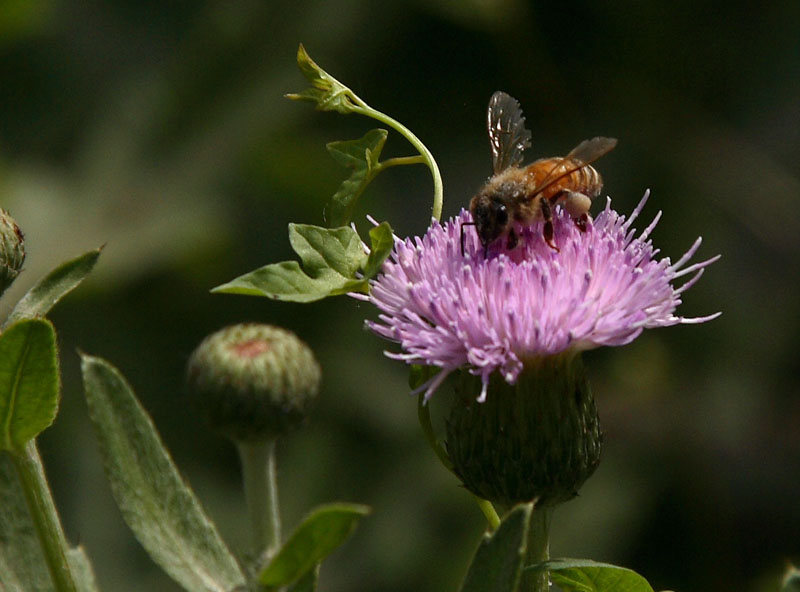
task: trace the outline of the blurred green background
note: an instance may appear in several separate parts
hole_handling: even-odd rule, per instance
[[[603,134],[620,138],[618,148],[598,164],[616,208],[629,213],[648,187],[653,192],[639,229],[661,208],[665,210],[653,239],[667,257],[678,258],[699,234],[706,240],[697,257],[724,256],[686,296],[679,313],[690,317],[724,311],[710,324],[648,332],[628,347],[591,352],[586,356],[605,431],[604,462],[576,499],[555,512],[552,555],[586,557],[634,567],[660,589],[718,591],[766,589],[789,560],[800,560],[800,399],[798,393],[800,206],[800,2],[524,2],[515,0],[319,1],[222,0],[211,2],[0,0],[0,204],[17,219],[27,238],[27,268],[1,304],[4,311],[40,276],[60,261],[106,243],[96,273],[53,312],[62,351],[64,387],[61,413],[39,442],[69,537],[87,547],[104,590],[179,590],[147,557],[122,522],[104,479],[82,396],[76,348],[110,359],[132,382],[179,464],[235,550],[248,548],[237,462],[232,445],[204,430],[187,407],[182,375],[189,353],[206,334],[234,321],[263,321],[289,327],[314,348],[325,372],[321,401],[306,429],[288,436],[279,446],[279,476],[286,531],[314,504],[335,500],[362,502],[374,507],[351,541],[323,566],[321,591],[456,591],[485,524],[476,506],[424,445],[403,366],[382,356],[391,347],[362,329],[370,307],[346,297],[304,306],[209,293],[209,289],[264,264],[292,258],[285,229],[290,221],[322,224],[321,207],[346,174],[326,155],[325,142],[359,137],[374,125],[368,120],[323,113],[281,97],[306,86],[293,61],[300,41],[316,61],[372,105],[409,126],[436,155],[445,181],[445,216],[456,214],[491,171],[484,116],[489,95],[499,88],[520,99],[535,140],[528,157],[562,155],[584,138]],[[391,169],[370,187],[358,215],[390,220],[398,235],[423,233],[429,219],[432,188],[427,168]],[[411,154],[401,137],[390,134],[386,156]]]

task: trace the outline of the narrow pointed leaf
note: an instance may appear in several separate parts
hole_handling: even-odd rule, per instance
[[[352,504],[330,504],[315,509],[295,531],[270,563],[259,575],[259,582],[270,589],[290,584],[306,576],[310,570],[315,570],[317,565],[348,538],[353,531],[359,519],[368,514],[370,510],[364,506]]]
[[[575,559],[553,559],[525,569],[538,570],[545,569],[549,571],[551,580],[566,592],[653,592],[652,588],[644,578],[632,570],[612,565],[589,560]]]
[[[40,317],[45,316],[60,299],[79,285],[92,270],[98,259],[102,248],[98,248],[63,263],[54,269],[29,290],[23,298],[16,304],[4,325],[7,326],[20,319]]]
[[[38,539],[14,466],[7,454],[0,452],[0,530],[0,590],[6,592],[53,591],[54,587]]]
[[[27,442],[52,424],[57,412],[60,386],[58,362],[56,353],[55,330],[49,321],[42,319],[22,320],[11,326],[0,335],[0,449],[11,450],[21,450]]]
[[[326,146],[333,158],[340,164],[352,170],[350,177],[343,181],[339,188],[329,201],[324,210],[324,217],[328,227],[333,228],[348,225],[351,221],[353,212],[358,200],[366,187],[373,178],[375,169],[378,165],[380,155],[388,135],[387,131],[383,129],[374,129],[369,131],[361,138],[357,140],[332,142]]]
[[[466,578],[461,588],[461,592],[515,592],[521,576],[526,549],[527,536],[532,512],[532,504],[524,504],[516,507],[504,518],[495,532],[484,537],[479,546],[469,568]]]
[[[137,401],[131,388],[119,372],[104,360],[82,354],[82,369],[86,398],[112,492],[126,522],[148,553],[171,577],[185,588],[194,592],[227,592],[245,583],[243,574],[189,486],[184,482],[149,417]]]
[[[286,97],[293,100],[302,100],[314,102],[317,110],[326,111],[335,111],[346,114],[352,112],[355,106],[352,99],[352,91],[329,74],[316,64],[310,57],[301,43],[297,55],[297,63],[302,73],[311,84],[311,87],[299,93],[287,94]]]
[[[354,291],[367,291],[366,279],[357,276],[357,272],[366,264],[367,258],[357,233],[350,227],[330,229],[309,225],[289,224],[289,232],[291,245],[302,261],[302,266],[294,260],[265,266],[213,289],[212,293],[232,293],[263,296],[277,300],[299,302],[309,302]]]

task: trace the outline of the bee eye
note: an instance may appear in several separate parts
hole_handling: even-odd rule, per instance
[[[495,219],[500,225],[504,225],[508,220],[508,214],[506,206],[501,204],[498,204],[495,210]]]

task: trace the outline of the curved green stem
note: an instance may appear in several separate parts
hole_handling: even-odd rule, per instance
[[[67,558],[68,546],[46,478],[40,456],[34,440],[31,440],[22,451],[12,452],[11,457],[19,475],[25,497],[43,553],[57,592],[78,592]]]
[[[429,406],[424,403],[422,396],[418,396],[418,416],[423,433],[428,443],[440,461],[450,472],[454,474],[453,466],[445,449],[436,438],[430,417]],[[487,520],[492,531],[496,530],[500,523],[500,518],[490,501],[481,498],[473,494],[473,497]]]
[[[386,124],[394,129],[406,138],[419,152],[432,174],[434,187],[434,197],[432,209],[432,216],[437,220],[441,219],[443,199],[443,182],[438,167],[432,154],[416,135],[403,125],[389,116],[372,108],[353,93],[350,97],[355,105],[351,110]]]

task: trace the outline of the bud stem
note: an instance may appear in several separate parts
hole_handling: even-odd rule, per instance
[[[553,508],[545,507],[543,508],[534,508],[530,522],[526,552],[525,566],[533,565],[549,560],[549,536],[550,522]],[[523,592],[548,592],[550,588],[549,575],[546,570],[523,571],[518,591]]]
[[[78,592],[67,559],[68,544],[60,522],[52,495],[48,485],[39,453],[34,440],[31,440],[21,451],[10,454],[20,479],[26,500],[43,553],[57,592]]]
[[[276,439],[252,442],[237,442],[241,461],[244,490],[252,532],[252,540],[255,555],[270,560],[280,547],[281,534],[276,473],[275,446]]]

